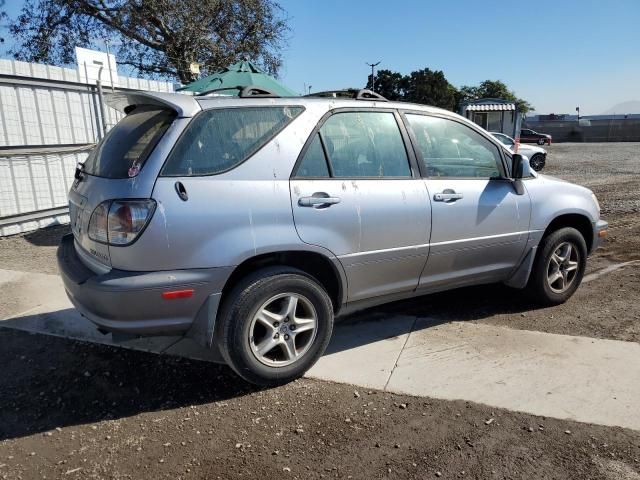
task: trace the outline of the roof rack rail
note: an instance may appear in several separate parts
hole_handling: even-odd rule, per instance
[[[380,101],[388,102],[388,100],[381,95],[368,89],[344,89],[342,90],[334,90],[318,92],[306,95],[304,97],[339,98],[347,98],[359,100]]]
[[[280,96],[274,92],[266,88],[252,85],[246,86],[238,85],[238,86],[219,88],[204,91],[195,95],[198,97],[206,96],[216,92],[226,91],[233,90],[238,90],[240,91],[238,96],[241,98],[249,98],[253,97],[264,98],[280,98]]]

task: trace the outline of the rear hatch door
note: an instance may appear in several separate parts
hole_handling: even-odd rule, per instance
[[[69,194],[69,209],[71,228],[76,241],[76,249],[86,265],[96,272],[102,272],[111,268],[110,248],[127,248],[123,247],[109,247],[105,238],[97,238],[89,232],[91,217],[97,206],[104,202],[116,199],[147,199],[151,197],[156,178],[168,151],[182,127],[180,119],[198,112],[201,108],[193,98],[177,94],[153,94],[136,92],[128,94],[116,94],[107,96],[107,104],[127,114],[106,135],[90,154],[85,162],[77,168],[75,180]]]

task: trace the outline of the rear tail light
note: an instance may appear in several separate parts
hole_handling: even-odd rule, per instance
[[[88,229],[88,234],[90,239],[103,243],[108,243],[108,220],[109,202],[103,202],[97,206],[91,216]]]
[[[117,200],[104,202],[97,206],[92,215],[89,223],[88,234],[92,240],[116,246],[124,246],[130,244],[138,237],[149,221],[155,209],[156,204],[154,200]]]

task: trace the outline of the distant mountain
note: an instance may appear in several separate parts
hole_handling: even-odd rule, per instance
[[[623,114],[640,114],[640,100],[633,100],[620,103],[607,110],[601,113],[602,115]]]

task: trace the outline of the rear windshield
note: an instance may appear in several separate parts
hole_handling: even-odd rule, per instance
[[[175,117],[175,112],[166,110],[148,109],[141,108],[135,110],[122,119],[105,137],[90,154],[84,164],[84,172],[91,175],[109,178],[126,178],[136,176],[143,166],[147,158]]]
[[[163,169],[161,175],[166,176],[196,176],[217,174],[230,170],[246,160],[269,141],[303,111],[303,107],[249,107],[206,110],[194,118],[176,144]]]

